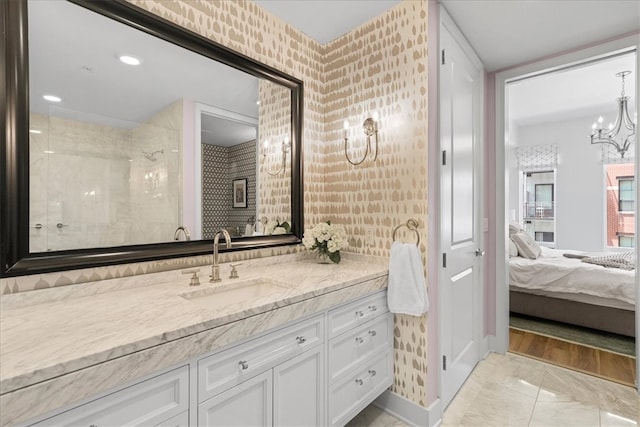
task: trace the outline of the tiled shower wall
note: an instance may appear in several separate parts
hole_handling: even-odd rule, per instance
[[[30,202],[30,248],[32,252],[159,242],[171,240],[180,218],[180,156],[174,152],[182,147],[182,101],[177,101],[155,115],[144,123],[131,123],[131,128],[119,128],[50,116],[32,114],[30,118],[32,128],[39,130],[40,134],[30,134],[30,177],[31,181]],[[157,153],[152,157],[155,161],[145,158],[144,153]],[[36,224],[41,224],[43,228],[36,228]]]
[[[345,224],[350,238],[350,252],[389,256],[393,229],[411,217],[420,221],[421,254],[426,257],[427,185],[427,1],[407,1],[324,47],[249,1],[197,1],[129,0],[135,4],[250,57],[294,76],[304,81],[304,195],[306,228],[328,219]],[[395,379],[393,391],[422,406],[426,406],[426,317],[395,316]],[[350,152],[355,157],[362,153],[364,136],[358,129],[373,110],[380,114],[380,150],[376,163],[367,160],[360,166],[350,166],[344,157],[341,123],[348,117],[352,127]],[[120,275],[125,267],[133,274],[145,270],[145,265],[110,267]],[[364,245],[364,236],[370,227],[375,235],[372,246]],[[71,283],[63,273],[55,284]],[[164,264],[176,266],[185,260],[167,260]],[[405,240],[416,239],[410,232],[402,236]],[[22,280],[31,284],[36,278],[30,277]],[[11,289],[21,288],[15,279]],[[108,267],[100,270],[113,277]],[[256,251],[263,257],[265,251]]]

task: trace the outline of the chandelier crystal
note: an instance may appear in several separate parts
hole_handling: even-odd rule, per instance
[[[623,159],[629,147],[635,138],[635,124],[628,112],[628,101],[629,97],[625,95],[624,78],[632,72],[630,71],[623,71],[616,74],[617,77],[621,77],[622,81],[621,97],[617,98],[618,106],[618,112],[615,123],[610,123],[607,129],[603,129],[603,118],[601,115],[597,121],[592,125],[591,144],[609,144],[614,146]],[[627,130],[617,139],[623,128]]]

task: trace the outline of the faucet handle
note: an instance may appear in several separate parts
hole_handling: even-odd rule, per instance
[[[192,274],[192,276],[190,280],[190,286],[199,286],[200,284],[198,274],[200,270],[201,269],[192,269],[190,270],[184,270],[183,269],[182,274]]]
[[[232,267],[229,278],[231,279],[235,278],[239,278],[238,272],[236,268],[238,266],[242,265],[242,263],[238,264],[230,264],[231,268]]]

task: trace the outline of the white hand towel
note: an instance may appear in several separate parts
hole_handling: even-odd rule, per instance
[[[388,298],[388,304],[389,308],[392,313],[420,316],[428,311],[429,306],[424,277],[423,268],[418,248],[415,244],[396,242],[392,244],[389,269]]]

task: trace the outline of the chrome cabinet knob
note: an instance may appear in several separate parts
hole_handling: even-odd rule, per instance
[[[371,369],[369,371],[368,369],[368,373],[373,377],[374,376],[376,376],[376,374],[377,374],[375,370]]]
[[[364,317],[364,313],[361,311],[359,310],[355,312],[356,316],[360,318]]]
[[[362,344],[364,340],[362,339],[364,338],[358,337],[355,338],[356,343],[361,344]]]
[[[306,342],[306,338],[302,337],[304,336],[299,336],[295,338],[297,339],[296,340],[299,345],[304,344]]]
[[[475,250],[475,255],[479,257],[483,256],[485,255],[485,251],[480,249],[481,248],[479,248]]]
[[[375,312],[377,310],[377,306],[375,305],[371,305],[367,307],[370,309],[370,310]]]
[[[362,386],[363,384],[363,380],[361,379],[355,379],[356,384],[359,384],[357,385]]]
[[[246,361],[240,361],[239,364],[242,370],[247,370],[249,367],[248,362]]]
[[[370,330],[369,333],[371,336],[376,336],[377,334],[378,333],[374,330]]]

